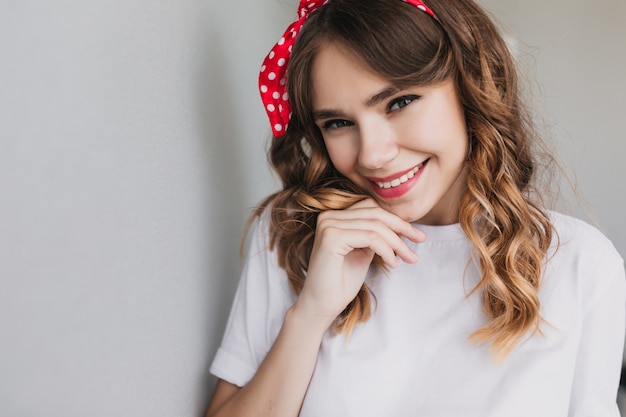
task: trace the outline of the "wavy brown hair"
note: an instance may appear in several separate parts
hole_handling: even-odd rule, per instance
[[[334,44],[347,48],[382,77],[401,89],[417,85],[431,85],[450,80],[456,84],[466,120],[471,150],[466,163],[468,178],[459,211],[460,224],[474,247],[483,277],[471,292],[481,291],[489,323],[469,337],[480,342],[490,342],[494,352],[502,358],[528,333],[539,330],[540,308],[538,292],[543,265],[553,234],[552,225],[538,200],[534,187],[538,138],[522,105],[514,61],[498,30],[483,9],[471,0],[432,0],[429,4],[437,19],[399,0],[332,0],[311,15],[301,31],[294,47],[287,75],[288,91],[292,99],[293,115],[285,136],[273,138],[268,159],[282,181],[282,190],[266,198],[255,211],[253,218],[271,206],[270,246],[277,249],[280,266],[286,270],[292,288],[297,295],[302,289],[313,244],[318,213],[327,210],[345,209],[370,195],[337,172],[330,159],[321,134],[312,117],[311,69],[317,53],[325,45]],[[356,323],[367,320],[371,311],[371,295],[364,284],[359,293],[335,321],[334,330],[349,333]]]

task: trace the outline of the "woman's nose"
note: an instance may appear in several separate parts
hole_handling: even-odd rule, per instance
[[[373,170],[383,168],[386,164],[394,159],[398,154],[398,147],[394,132],[382,121],[375,121],[373,122],[360,125],[359,134],[360,134],[359,143],[360,148],[358,158],[359,163],[362,167]]]

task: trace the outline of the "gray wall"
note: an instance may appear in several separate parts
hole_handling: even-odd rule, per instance
[[[0,299],[0,416],[138,416],[200,416],[214,382],[206,370],[219,342],[237,279],[239,238],[249,208],[277,186],[266,166],[264,151],[268,130],[256,88],[257,70],[266,52],[295,15],[295,0],[181,1],[41,0],[0,0]],[[538,78],[543,95],[536,102],[566,161],[575,169],[580,189],[620,252],[626,253],[624,180],[626,176],[624,120],[626,101],[626,7],[623,0],[598,0],[591,11],[581,2],[492,0],[490,7],[510,29],[525,63]]]

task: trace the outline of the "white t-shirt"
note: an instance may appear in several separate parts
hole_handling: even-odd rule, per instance
[[[462,416],[467,417],[591,417],[619,417],[616,398],[621,366],[626,314],[626,285],[623,260],[606,237],[584,222],[560,214],[550,213],[560,241],[545,270],[540,292],[543,335],[536,334],[523,341],[500,365],[494,361],[487,346],[468,341],[468,336],[487,323],[480,292],[467,296],[480,277],[475,264],[469,261],[472,247],[458,224],[446,226],[418,226],[429,236],[424,243],[407,242],[421,258],[416,264],[405,264],[387,273],[371,273],[366,281],[376,296],[376,307],[370,320],[356,326],[348,342],[343,335],[325,334],[314,373],[301,409],[300,417]],[[252,378],[277,336],[287,310],[296,300],[283,271],[277,264],[276,253],[267,250],[268,218],[264,217],[255,231],[222,343],[211,367],[211,374],[242,387]]]

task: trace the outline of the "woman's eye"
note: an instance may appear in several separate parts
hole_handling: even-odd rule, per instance
[[[396,99],[391,102],[389,106],[389,111],[394,111],[399,110],[405,107],[415,100],[419,98],[418,96],[404,96]]]
[[[350,122],[346,120],[329,120],[323,124],[323,129],[336,129],[349,126],[351,125],[351,122]]]

